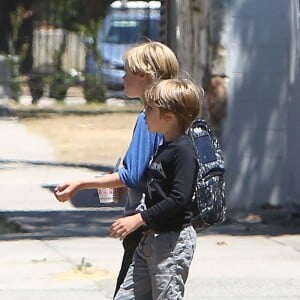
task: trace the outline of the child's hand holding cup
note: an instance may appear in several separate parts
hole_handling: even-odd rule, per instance
[[[98,195],[100,203],[106,204],[109,203],[114,203],[118,202],[119,198],[118,188],[97,188]],[[116,172],[118,169],[119,165],[121,161],[121,158],[119,158],[114,168],[114,171],[112,172]],[[101,175],[96,175],[96,177],[101,177],[106,175],[104,174],[99,174]]]

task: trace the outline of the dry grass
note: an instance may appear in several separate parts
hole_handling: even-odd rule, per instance
[[[133,113],[113,113],[109,114],[87,116],[67,115],[59,115],[46,118],[33,118],[19,120],[24,124],[34,133],[43,136],[48,139],[54,148],[58,159],[65,162],[78,163],[86,163],[110,165],[114,165],[118,157],[123,157],[128,145],[131,137],[137,114]]]

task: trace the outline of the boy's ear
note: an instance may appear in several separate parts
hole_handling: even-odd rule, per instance
[[[174,113],[170,112],[165,112],[164,114],[164,118],[168,121],[169,121],[173,120],[175,116]]]
[[[147,74],[143,73],[139,73],[139,76],[140,80],[144,80],[148,81],[148,77]]]

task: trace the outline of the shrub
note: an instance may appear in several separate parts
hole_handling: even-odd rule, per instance
[[[49,96],[58,100],[63,100],[66,96],[68,88],[72,85],[73,81],[73,79],[71,75],[67,73],[62,71],[58,71],[49,77]]]
[[[43,96],[44,86],[43,79],[41,75],[33,73],[29,77],[28,84],[32,98],[32,103],[34,104]]]
[[[85,97],[88,102],[104,102],[105,100],[105,96],[106,88],[104,83],[103,82],[100,74],[87,74],[85,75],[84,88],[84,93]]]

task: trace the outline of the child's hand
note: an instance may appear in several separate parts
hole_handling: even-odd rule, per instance
[[[143,219],[142,218],[140,213],[134,215],[121,218],[114,221],[110,228],[110,233],[111,237],[117,238],[121,238],[119,239],[122,240],[129,234],[134,231],[145,223]]]
[[[58,201],[62,202],[66,202],[67,201],[73,197],[77,191],[77,186],[79,186],[75,183],[65,183],[57,186],[54,190],[54,194]]]

